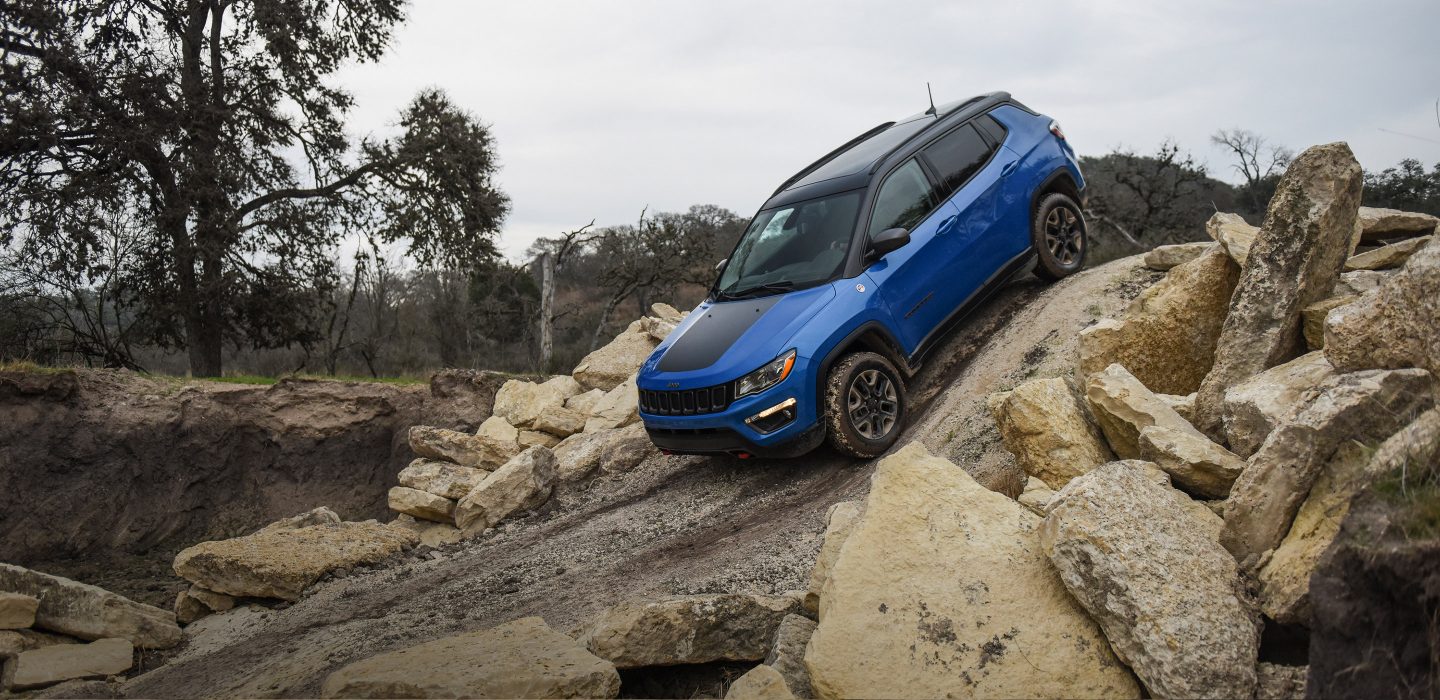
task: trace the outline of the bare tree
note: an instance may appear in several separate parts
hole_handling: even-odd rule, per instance
[[[543,371],[549,371],[553,356],[554,299],[557,268],[561,268],[571,255],[598,238],[601,234],[594,232],[587,233],[594,225],[594,219],[589,223],[577,229],[562,233],[560,237],[546,242],[551,249],[541,253],[537,261],[540,266],[542,279],[541,288],[539,329],[540,335],[540,365]]]
[[[1203,189],[1208,179],[1205,167],[1171,140],[1165,140],[1153,155],[1143,156],[1128,150],[1118,150],[1104,157],[1104,173],[1096,173],[1098,181],[1102,175],[1109,187],[1097,187],[1089,199],[1086,216],[1110,227],[1132,246],[1144,250],[1156,244],[1156,238],[1192,222],[1194,206],[1200,202],[1195,195]]]
[[[1244,189],[1253,212],[1262,209],[1269,198],[1266,190],[1273,189],[1274,182],[1294,157],[1293,151],[1285,147],[1269,143],[1263,136],[1251,131],[1236,127],[1216,131],[1211,137],[1212,143],[1230,151],[1234,159],[1232,167],[1245,181]]]

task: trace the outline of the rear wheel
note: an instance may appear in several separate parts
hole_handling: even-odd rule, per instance
[[[1051,281],[1058,280],[1081,269],[1088,247],[1088,239],[1085,222],[1079,206],[1067,195],[1060,193],[1051,193],[1041,198],[1032,223],[1032,243],[1039,257],[1035,270],[1036,275]]]
[[[826,383],[824,408],[828,440],[837,451],[855,457],[870,458],[880,455],[893,445],[899,435],[905,415],[907,400],[899,373],[891,362],[877,353],[860,352],[843,357],[830,371]]]

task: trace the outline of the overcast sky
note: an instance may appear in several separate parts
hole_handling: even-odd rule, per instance
[[[1225,155],[1207,142],[1216,128],[1242,126],[1295,149],[1336,139],[1348,141],[1366,169],[1382,169],[1407,156],[1440,163],[1440,135],[1435,102],[1440,96],[1440,0],[1143,3],[1123,1],[945,3],[905,0],[882,2],[654,2],[417,0],[384,61],[345,69],[338,81],[358,98],[352,127],[360,134],[384,134],[398,111],[421,87],[436,86],[494,128],[503,169],[498,180],[514,204],[500,239],[506,255],[518,261],[532,240],[596,220],[598,225],[632,222],[641,209],[682,210],[692,204],[715,203],[749,217],[780,182],[812,160],[873,125],[925,109],[925,81],[932,83],[937,103],[1005,89],[1032,108],[1058,119],[1080,154],[1100,154],[1121,145],[1147,152],[1168,136],[1208,163],[1213,174],[1233,181]]]

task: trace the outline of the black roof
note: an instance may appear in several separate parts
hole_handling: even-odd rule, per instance
[[[866,185],[879,164],[894,155],[921,141],[921,137],[941,126],[957,124],[1010,99],[1008,92],[996,92],[938,106],[935,114],[920,113],[895,122],[882,124],[869,130],[819,159],[784,182],[764,205],[763,209],[859,188]]]

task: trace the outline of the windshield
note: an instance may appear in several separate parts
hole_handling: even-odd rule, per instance
[[[858,190],[760,211],[741,238],[717,283],[715,297],[722,300],[798,289],[829,281],[839,274],[843,268],[851,241],[862,192]]]

